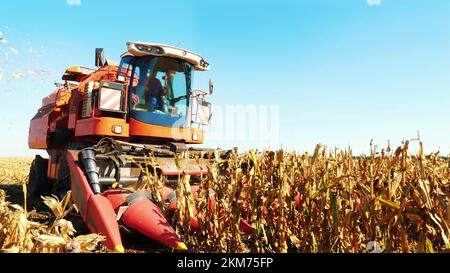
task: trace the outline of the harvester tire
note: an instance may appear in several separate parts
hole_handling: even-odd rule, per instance
[[[48,163],[48,159],[45,159],[38,155],[37,155],[31,165],[29,175],[29,180],[27,186],[27,198],[36,198],[42,196],[48,196],[51,192],[51,184],[47,177]]]
[[[67,192],[71,190],[71,184],[70,171],[67,160],[67,149],[62,155],[60,158],[59,164],[59,168],[57,176],[57,179],[52,188],[52,194],[56,196],[61,200],[66,196]]]

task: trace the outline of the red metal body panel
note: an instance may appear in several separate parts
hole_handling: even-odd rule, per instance
[[[92,191],[87,181],[84,173],[78,164],[78,157],[77,153],[73,151],[69,151],[67,154],[67,158],[71,176],[71,182],[72,198],[78,209],[82,218],[86,220],[87,210],[87,202],[90,196],[93,195]]]
[[[301,208],[300,207],[301,201],[300,194],[297,194],[296,198],[295,196],[296,208],[297,209]]]
[[[246,219],[240,218],[240,230],[245,233],[249,235],[251,235],[253,231],[253,230],[252,226],[245,220]]]
[[[117,213],[120,207],[126,205],[126,199],[129,194],[130,193],[124,193],[119,190],[111,190],[103,192],[103,196],[104,196],[108,199],[112,206],[117,215]]]
[[[95,233],[99,233],[106,236],[105,246],[114,251],[115,250],[122,247],[122,243],[118,224],[116,220],[116,216],[113,207],[108,199],[100,195],[94,195],[84,173],[78,163],[78,157],[77,153],[73,151],[68,151],[67,156],[71,177],[72,199],[77,206],[84,221],[87,223],[90,230]]]
[[[111,134],[111,128],[108,128],[108,134],[103,134],[105,128],[99,130],[99,125],[97,121],[90,124],[83,124],[82,119],[80,119],[80,105],[83,95],[86,91],[87,82],[95,82],[95,88],[98,88],[99,83],[101,80],[110,81],[115,81],[117,78],[117,74],[118,66],[109,66],[109,65],[96,70],[91,70],[74,66],[73,71],[68,70],[66,74],[69,72],[73,74],[74,73],[76,80],[80,82],[75,91],[76,93],[72,95],[70,102],[70,110],[68,116],[68,129],[75,130],[79,130],[76,137],[91,136],[118,136]],[[122,119],[121,123],[126,123],[125,119]],[[86,125],[86,129],[82,127]],[[80,74],[79,77],[75,75]],[[107,123],[106,119],[104,123]]]
[[[129,126],[124,119],[113,118],[103,117],[93,118],[79,120],[76,122],[75,135],[76,137],[85,136],[105,136],[120,137],[125,138],[129,137]],[[122,133],[118,134],[113,132],[113,126],[117,125],[122,126]]]
[[[68,122],[68,129],[75,130],[77,117],[77,113],[75,112],[73,113],[69,113]]]
[[[42,100],[42,107],[39,109],[38,113],[31,122],[30,125],[28,142],[31,149],[47,149],[49,145],[48,141],[49,139],[50,127],[54,121],[57,121],[63,114],[62,109],[68,105],[71,95],[71,93],[62,89],[58,89]],[[55,124],[53,127],[56,128]]]
[[[106,247],[114,252],[118,247],[122,247],[121,237],[118,224],[116,219],[116,215],[112,206],[108,199],[101,195],[91,195],[88,201],[86,221],[91,231],[105,236],[106,240],[104,243]]]
[[[48,133],[49,125],[50,113],[48,114],[43,116],[37,119],[32,120],[30,126],[29,136],[28,140],[29,148],[32,149],[46,149],[48,146]]]
[[[130,206],[125,212],[122,218],[125,225],[136,230],[154,240],[158,241],[175,249],[177,249],[181,241],[166,219],[164,215],[158,207],[148,199],[143,199]]]

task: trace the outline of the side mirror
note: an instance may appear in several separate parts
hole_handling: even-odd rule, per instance
[[[105,63],[104,50],[103,48],[96,48],[95,57],[95,64],[97,67],[101,67],[104,66]]]
[[[214,85],[212,80],[210,78],[209,83],[209,91],[210,95],[212,95],[214,91]]]

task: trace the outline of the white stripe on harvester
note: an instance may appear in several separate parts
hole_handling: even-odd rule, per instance
[[[206,125],[209,123],[210,109],[209,107],[201,105],[198,106],[197,119],[197,123],[204,124],[202,125]]]
[[[120,110],[121,92],[120,90],[116,90],[107,88],[102,88],[102,92],[101,97],[102,95],[100,106],[100,108],[105,109],[118,110],[116,111]]]

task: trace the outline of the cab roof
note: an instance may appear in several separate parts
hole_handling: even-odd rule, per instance
[[[207,71],[209,68],[209,63],[205,61],[202,57],[195,53],[179,48],[167,45],[162,44],[158,44],[138,42],[128,42],[127,45],[128,51],[124,53],[121,57],[132,56],[138,57],[149,56],[160,56],[177,58],[182,59],[190,63],[194,66],[196,70],[201,71]]]

